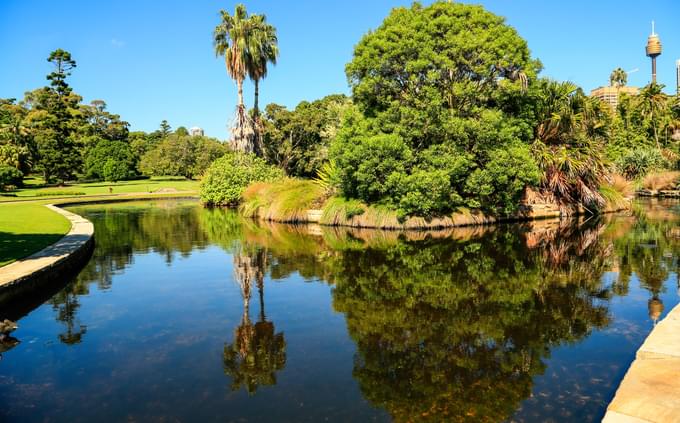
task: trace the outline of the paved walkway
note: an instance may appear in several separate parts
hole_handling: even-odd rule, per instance
[[[678,305],[660,322],[654,328],[638,351],[636,358],[626,374],[613,399],[603,420],[603,423],[680,422],[680,305]]]
[[[57,242],[30,256],[0,268],[0,290],[8,287],[23,280],[38,271],[55,265],[64,260],[70,255],[82,248],[92,237],[94,233],[94,228],[91,222],[80,216],[62,209],[53,205],[48,205],[47,207],[64,216],[71,222],[71,230]]]

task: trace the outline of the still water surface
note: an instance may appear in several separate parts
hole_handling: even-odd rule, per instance
[[[264,224],[242,219],[230,210],[206,210],[190,202],[165,201],[72,207],[95,224],[96,248],[90,261],[76,277],[62,283],[55,294],[0,310],[0,317],[18,320],[17,345],[2,353],[0,364],[0,422],[53,421],[84,422],[131,421],[599,421],[641,342],[659,319],[678,302],[678,255],[680,251],[680,205],[676,202],[641,202],[633,214],[571,222],[544,222],[433,232],[407,233]]]

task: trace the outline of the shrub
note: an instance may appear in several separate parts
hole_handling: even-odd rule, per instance
[[[466,183],[467,190],[476,197],[468,202],[471,207],[480,207],[484,210],[497,214],[511,214],[517,211],[522,196],[526,187],[538,185],[541,177],[540,171],[527,146],[522,144],[516,144],[509,147],[492,151],[490,155],[491,159],[482,169],[477,169],[471,174]]]
[[[134,177],[135,173],[136,160],[133,152],[128,143],[121,141],[113,141],[101,139],[97,142],[95,146],[88,150],[85,159],[85,170],[86,178],[104,180],[113,182]]]
[[[616,169],[627,178],[632,180],[644,176],[651,171],[663,168],[667,165],[666,161],[658,149],[651,147],[641,147],[624,151],[622,155],[616,160]]]
[[[642,187],[646,189],[653,190],[669,190],[676,189],[678,181],[680,178],[680,172],[674,171],[666,171],[664,172],[656,172],[648,174],[642,181]]]
[[[75,191],[39,191],[34,194],[34,196],[40,197],[55,196],[77,196],[86,195],[86,193],[85,192]]]
[[[357,198],[367,202],[388,202],[394,197],[395,191],[405,175],[412,159],[412,153],[401,137],[395,134],[380,134],[376,135],[352,134],[344,138],[341,134],[333,151],[333,158],[339,170],[341,181],[341,188],[344,195],[350,198]]]
[[[232,206],[239,203],[245,189],[253,182],[267,182],[282,178],[283,174],[282,170],[269,165],[262,159],[252,154],[235,153],[231,152],[216,160],[207,170],[201,182],[200,191],[201,201],[207,205],[219,205]]]
[[[7,189],[10,186],[20,186],[22,182],[23,177],[23,173],[19,170],[14,167],[4,164],[0,164],[0,189],[3,190]]]

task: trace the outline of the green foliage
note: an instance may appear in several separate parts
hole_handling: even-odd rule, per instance
[[[121,141],[112,141],[101,139],[89,150],[85,159],[85,174],[88,179],[103,179],[107,181],[117,181],[130,178],[135,176],[135,172],[136,162],[134,154],[128,143]]]
[[[525,41],[499,17],[485,11],[482,7],[454,3],[436,2],[426,8],[416,3],[410,8],[395,8],[378,29],[366,35],[355,48],[354,57],[345,69],[360,113],[352,110],[345,114],[345,121],[330,149],[330,156],[339,169],[342,195],[371,204],[382,204],[396,211],[401,221],[409,216],[435,217],[448,215],[461,206],[469,205],[504,214],[514,211],[526,186],[536,184],[536,168],[526,146],[533,136],[534,117],[525,94],[527,84],[535,79],[541,64],[531,58]],[[518,170],[503,169],[502,159],[523,163]]]
[[[339,170],[337,166],[334,161],[330,161],[325,163],[318,169],[316,178],[313,181],[326,192],[330,194],[334,193],[341,183]]]
[[[505,24],[503,18],[495,15],[478,6],[438,1],[426,8],[415,2],[411,8],[396,7],[377,29],[366,34],[355,47],[353,59],[345,68],[352,89],[354,101],[367,116],[377,118],[382,131],[399,133],[411,148],[421,148],[451,140],[468,118],[474,118],[485,109],[498,106],[523,89],[523,82],[534,78],[541,65],[536,61],[532,60],[526,43],[513,28]]]
[[[601,208],[605,202],[598,190],[607,174],[607,165],[604,147],[608,132],[609,114],[603,103],[596,99],[586,96],[580,88],[569,82],[558,82],[550,80],[539,80],[532,92],[533,102],[531,106],[536,120],[532,150],[534,157],[542,173],[540,189],[544,196],[564,207],[582,206],[592,211]]]
[[[615,162],[617,170],[627,178],[631,180],[643,177],[652,171],[661,169],[667,166],[667,162],[657,148],[641,146],[635,149],[625,150]]]
[[[412,161],[412,153],[401,137],[394,134],[379,134],[375,135],[362,136],[348,140],[342,144],[343,147],[334,158],[342,175],[342,189],[345,194],[369,202],[389,201],[394,195],[399,183]]]
[[[50,191],[40,192],[36,192],[33,196],[40,197],[58,196],[60,197],[77,196],[86,195],[86,193],[81,191],[74,191],[56,190],[52,190]]]
[[[21,186],[22,181],[23,177],[23,173],[14,167],[10,166],[6,164],[0,164],[0,190],[4,190],[9,186]]]
[[[215,161],[207,170],[201,182],[200,191],[201,200],[204,204],[217,206],[218,205],[232,206],[239,203],[244,190],[253,182],[262,182],[273,181],[283,177],[283,172],[279,169],[268,164],[262,159],[250,154],[230,152]]]
[[[508,215],[517,212],[522,197],[527,186],[534,186],[538,184],[541,178],[541,174],[527,146],[523,144],[517,144],[500,150],[492,151],[490,155],[492,159],[481,169],[476,169],[467,180],[466,187],[469,192],[474,193],[479,200],[478,204],[470,201],[469,205],[473,207],[480,207],[484,210],[500,215]]]
[[[289,176],[308,177],[315,176],[322,165],[328,158],[328,150],[330,142],[336,135],[342,123],[344,116],[352,107],[351,100],[343,95],[329,95],[320,100],[309,102],[304,101],[298,104],[294,110],[290,111],[284,107],[276,104],[270,104],[266,107],[262,122],[263,126],[262,138],[264,146],[264,155],[268,162],[280,166]]]
[[[143,174],[151,176],[183,176],[187,178],[195,178],[201,176],[212,162],[223,155],[227,150],[225,145],[215,139],[204,137],[181,136],[173,134],[164,139],[153,148],[144,153],[140,161],[139,167]]]

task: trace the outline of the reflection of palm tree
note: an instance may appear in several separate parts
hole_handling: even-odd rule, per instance
[[[235,274],[244,302],[243,314],[240,325],[236,328],[233,343],[225,345],[223,358],[225,373],[232,377],[232,389],[237,390],[243,385],[249,394],[255,393],[259,386],[276,384],[275,372],[284,368],[286,359],[285,350],[286,345],[283,333],[275,333],[274,323],[266,321],[264,309],[264,279],[267,261],[266,251],[258,250],[252,254],[248,254],[243,251],[237,251],[234,255],[234,264]],[[256,284],[259,292],[260,306],[260,316],[258,322],[253,325],[249,317],[249,304],[253,280]]]

